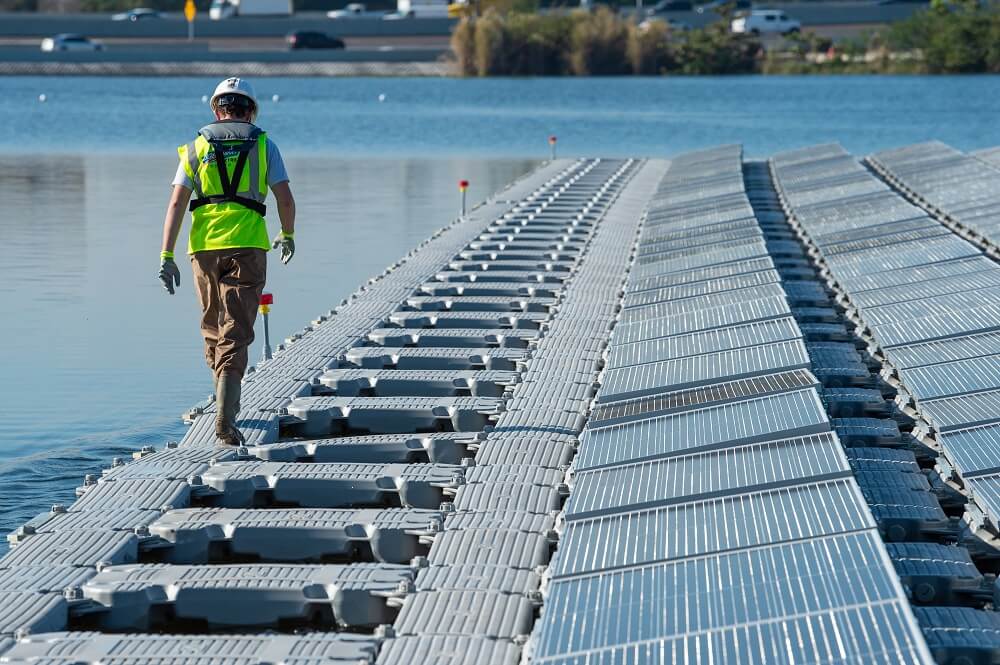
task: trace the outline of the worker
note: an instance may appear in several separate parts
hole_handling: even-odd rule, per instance
[[[222,445],[237,446],[245,440],[236,423],[242,381],[248,362],[248,348],[254,339],[254,323],[266,276],[266,251],[280,248],[282,264],[287,264],[294,254],[295,204],[284,163],[276,145],[254,123],[260,109],[252,86],[245,79],[233,77],[220,82],[210,100],[216,120],[202,128],[194,141],[178,148],[180,158],[164,220],[159,279],[171,296],[180,284],[180,274],[173,252],[186,209],[193,213],[188,247],[197,295],[202,311],[201,324],[206,360],[215,380],[216,410],[215,433]],[[265,221],[265,202],[268,186],[275,197],[282,231],[270,243]]]

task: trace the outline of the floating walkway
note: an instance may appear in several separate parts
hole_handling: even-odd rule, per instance
[[[936,143],[856,159],[834,144],[748,161],[734,145],[659,160],[578,160],[547,163],[438,233],[286,343],[246,379],[239,421],[248,445],[237,449],[216,448],[211,401],[193,407],[185,439],[87,477],[75,504],[55,507],[10,535],[12,551],[0,560],[0,663],[302,665],[326,663],[623,665],[692,663],[989,663],[1000,659],[1000,620],[995,583],[1000,564],[1000,293],[997,151],[965,155]]]

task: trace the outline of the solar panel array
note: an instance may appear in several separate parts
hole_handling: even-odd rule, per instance
[[[951,225],[957,232],[975,240],[982,240],[995,245],[1000,242],[1000,171],[991,165],[991,153],[987,152],[979,160],[938,141],[934,141],[876,153],[868,157],[868,162],[891,183],[926,209]]]
[[[547,598],[533,639],[532,658],[537,663],[803,663],[929,662],[928,655],[874,521],[820,397],[804,335],[795,318],[823,317],[822,308],[793,308],[782,285],[781,256],[795,249],[765,236],[745,190],[741,148],[728,146],[676,157],[648,209],[590,422],[581,435],[561,541],[551,567]]]
[[[1000,211],[1000,174],[988,165],[937,142],[877,153],[868,162],[900,192],[895,191],[838,146],[824,146],[778,154],[770,162],[786,210],[814,254],[848,314],[883,365],[882,376],[897,388],[896,405],[914,418],[909,444],[937,463],[929,483],[910,474],[907,495],[912,516],[924,525],[920,533],[903,528],[889,539],[931,541],[941,544],[907,543],[906,548],[924,547],[923,560],[939,560],[937,567],[913,573],[913,556],[895,546],[893,559],[917,604],[982,606],[992,597],[972,562],[973,557],[991,571],[992,548],[955,522],[950,527],[941,507],[966,516],[973,525],[995,530],[1000,524],[1000,372],[998,339],[1000,313],[995,304],[1000,267],[977,246],[995,232],[990,211]],[[994,654],[1000,645],[996,637],[984,638],[983,622],[967,612],[924,611],[919,614],[936,656],[945,663],[960,653]],[[936,576],[938,580],[966,577],[971,585],[969,593],[920,595],[920,583]],[[966,574],[946,569],[945,561],[966,560]],[[942,479],[964,489],[964,496],[942,484]],[[870,497],[901,496],[899,488]],[[945,629],[953,631],[950,643],[940,639]],[[844,182],[854,183],[852,191],[844,191]]]
[[[917,300],[915,304],[926,302],[950,321],[948,326],[938,326],[934,341],[901,349],[897,376],[915,402],[929,435],[941,447],[949,471],[957,476],[993,528],[1000,528],[1000,348],[994,347],[1000,334],[1000,313],[996,308],[997,292],[993,282],[1000,278],[1000,267],[976,249],[975,272],[964,272],[952,278],[936,280],[934,295]],[[953,229],[995,254],[1000,234],[1000,172],[983,160],[965,154],[937,141],[876,153],[868,161],[894,185]]]

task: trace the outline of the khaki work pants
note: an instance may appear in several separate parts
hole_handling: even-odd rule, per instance
[[[255,247],[196,252],[191,258],[195,284],[202,311],[201,330],[204,339],[206,362],[217,379],[224,374],[234,374],[242,378],[248,365],[248,348],[254,340],[254,326],[260,298],[266,280],[266,252]]]

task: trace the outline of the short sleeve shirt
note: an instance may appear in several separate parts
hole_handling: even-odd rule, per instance
[[[279,183],[290,181],[279,150],[275,143],[269,138],[266,138],[266,147],[267,171],[266,178],[267,184],[270,188]],[[185,171],[184,164],[179,164],[173,180],[172,185],[181,185],[193,190],[194,188],[194,183]]]

